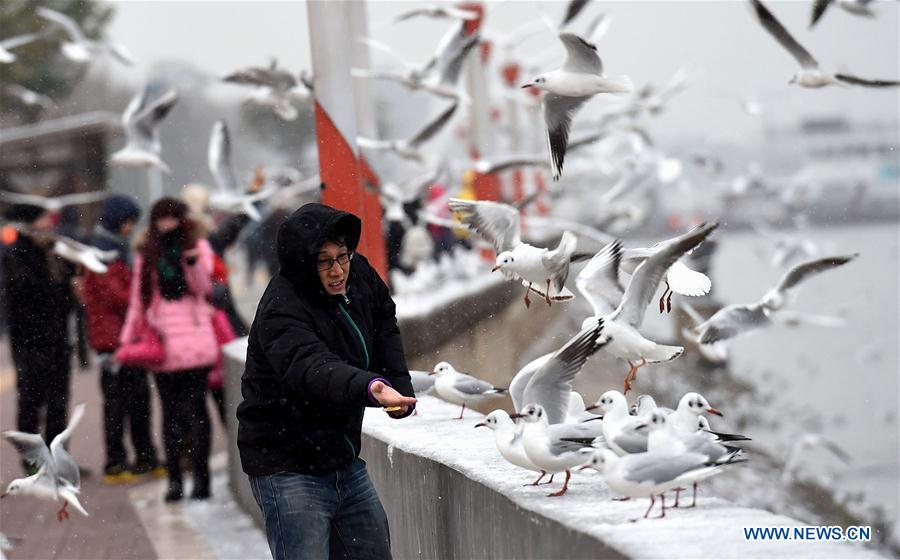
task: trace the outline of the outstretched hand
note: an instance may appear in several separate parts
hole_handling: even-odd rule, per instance
[[[383,408],[396,407],[401,407],[397,412],[404,415],[408,410],[410,406],[416,403],[416,399],[412,397],[408,397],[404,396],[391,387],[380,381],[376,381],[371,385],[370,390],[371,394]]]

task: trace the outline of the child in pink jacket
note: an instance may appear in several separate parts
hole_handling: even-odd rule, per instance
[[[198,239],[186,205],[174,198],[162,198],[151,208],[149,229],[140,253],[135,259],[129,307],[121,337],[122,342],[131,340],[143,320],[159,333],[165,350],[165,361],[153,371],[163,410],[164,435],[169,483],[165,498],[167,502],[180,500],[183,495],[183,484],[179,461],[183,445],[183,435],[189,431],[193,445],[194,483],[191,498],[206,499],[210,497],[208,463],[210,447],[210,426],[206,405],[207,375],[219,356],[211,319],[213,310],[207,299],[212,287],[213,253],[206,239]]]

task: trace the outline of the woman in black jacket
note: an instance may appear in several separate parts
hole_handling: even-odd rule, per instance
[[[387,287],[364,257],[354,252],[360,238],[361,222],[356,216],[313,202],[297,210],[279,229],[277,243],[280,269],[263,294],[250,331],[246,368],[242,378],[243,401],[238,408],[238,442],[243,469],[250,477],[251,488],[265,518],[269,545],[274,558],[325,557],[390,558],[390,544],[386,515],[358,455],[364,406],[380,406],[391,409],[390,415],[399,419],[411,414],[415,401],[392,301]]]

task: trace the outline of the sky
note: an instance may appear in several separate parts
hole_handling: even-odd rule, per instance
[[[597,13],[607,13],[614,19],[608,33],[597,42],[608,74],[628,74],[638,86],[649,81],[660,84],[686,64],[694,74],[694,87],[672,102],[672,108],[654,122],[655,131],[672,138],[682,135],[737,141],[757,134],[766,126],[795,125],[800,116],[842,114],[857,119],[896,122],[900,111],[900,94],[897,89],[835,88],[808,90],[786,84],[796,69],[793,59],[754,20],[745,2],[728,0],[703,1],[635,1],[621,2],[592,2],[573,27],[577,31],[584,28]],[[140,64],[131,75],[140,77],[156,60],[185,59],[217,76],[245,66],[264,64],[272,57],[293,70],[310,67],[306,2],[131,1],[117,3],[117,14],[108,31],[111,38],[126,44]],[[770,1],[766,5],[824,67],[870,78],[898,79],[900,70],[900,2],[875,2],[876,19],[855,17],[833,6],[813,31],[808,29],[810,1]],[[408,56],[414,63],[426,60],[448,23],[421,19],[389,24],[390,19],[416,4],[409,2],[368,1],[370,34]],[[507,32],[538,17],[539,8],[558,21],[564,11],[565,2],[508,1],[487,3],[486,31]],[[529,60],[545,59],[546,70],[552,70],[564,51],[549,30],[522,44],[517,54]],[[761,120],[744,115],[730,95],[750,96],[763,102],[767,115]],[[598,96],[584,112],[600,111],[608,101]],[[391,60],[375,56],[374,62],[385,65]]]

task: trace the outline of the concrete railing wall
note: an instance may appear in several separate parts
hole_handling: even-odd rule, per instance
[[[702,497],[700,508],[688,510],[670,510],[667,520],[628,521],[643,514],[648,501],[616,502],[600,476],[590,472],[575,475],[568,494],[559,498],[547,498],[548,488],[558,489],[559,479],[553,486],[523,487],[534,476],[504,461],[495,449],[492,434],[484,428],[472,429],[482,415],[467,411],[465,421],[453,420],[460,408],[429,396],[420,399],[419,414],[397,422],[377,409],[366,409],[361,454],[388,515],[395,558],[608,558],[631,557],[876,557],[872,550],[840,543],[789,541],[747,541],[741,527],[797,527],[803,523],[786,517],[734,505],[716,498]],[[400,316],[410,368],[429,370],[437,361],[446,360],[464,370],[512,372],[520,363],[516,350],[529,347],[556,313],[543,311],[541,321],[525,321],[520,289],[511,283],[487,287],[491,292],[460,299],[424,315]],[[247,345],[243,338],[226,346],[226,393],[229,409],[230,454],[229,459],[230,485],[237,501],[262,525],[260,514],[237,456],[234,409],[240,400],[240,382]],[[489,410],[502,405],[502,401],[488,405]]]

